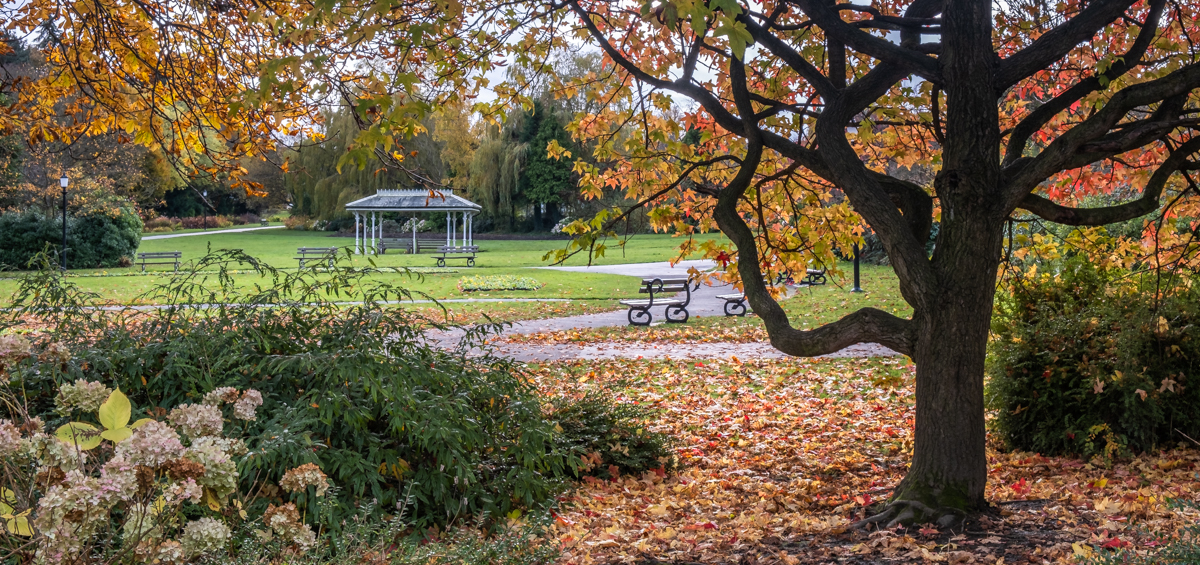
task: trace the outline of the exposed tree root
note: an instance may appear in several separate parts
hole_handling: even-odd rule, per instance
[[[873,524],[878,528],[892,528],[898,526],[910,526],[931,523],[935,524],[942,528],[953,528],[961,525],[966,517],[966,513],[961,509],[945,507],[935,509],[919,501],[911,500],[896,500],[886,505],[882,512],[866,518],[850,526],[855,529],[864,529]]]

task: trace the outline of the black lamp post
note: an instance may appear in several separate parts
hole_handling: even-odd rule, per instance
[[[853,287],[849,292],[859,293],[864,292],[860,285],[860,248],[857,243],[853,245],[853,260],[854,282]]]
[[[202,193],[203,197],[202,208],[204,218],[203,221],[203,228],[205,232],[207,229],[207,212],[208,200],[207,202],[208,191],[204,190]]]
[[[61,257],[62,270],[65,274],[67,267],[66,251],[67,245],[67,189],[69,182],[69,178],[64,174],[60,177],[59,181],[62,192],[62,245],[60,253]]]

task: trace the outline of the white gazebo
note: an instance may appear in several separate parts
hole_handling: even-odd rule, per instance
[[[465,247],[473,245],[473,216],[481,210],[481,206],[454,194],[453,189],[381,189],[374,195],[357,200],[346,205],[345,209],[355,215],[355,254],[369,253],[378,254],[378,240],[382,238],[382,227],[379,215],[383,212],[395,212],[412,214],[434,212],[445,212],[447,221],[446,247]],[[416,221],[412,233],[413,249],[417,249]]]

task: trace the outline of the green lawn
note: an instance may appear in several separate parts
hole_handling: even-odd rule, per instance
[[[636,282],[624,276],[529,269],[549,264],[541,259],[546,253],[564,246],[568,242],[559,240],[483,241],[477,241],[481,251],[473,268],[457,265],[431,273],[378,275],[399,286],[424,293],[436,299],[463,298],[566,298],[576,300],[614,300],[637,295]],[[277,268],[296,268],[295,252],[298,247],[353,247],[354,238],[334,237],[322,232],[302,232],[286,230],[264,230],[252,232],[229,233],[143,241],[139,252],[182,251],[185,262],[206,255],[208,249],[239,249]],[[79,276],[70,279],[82,289],[100,294],[106,303],[134,303],[139,295],[172,277],[169,269],[160,268],[147,275],[141,275],[136,267],[71,271]],[[632,238],[625,249],[613,247],[602,257],[595,258],[594,264],[611,264],[662,261],[674,258],[679,239],[664,235],[645,235]],[[545,284],[539,291],[484,292],[462,293],[457,288],[458,279],[466,275],[494,275],[517,274],[533,278]],[[359,267],[370,266],[372,260],[377,267],[434,267],[435,261],[431,254],[410,255],[399,252],[381,256],[349,256],[347,264]],[[13,278],[0,280],[0,304],[6,303],[17,286],[16,273],[12,273]],[[566,265],[586,265],[586,257],[580,255],[570,259]],[[256,282],[256,274],[234,275],[239,281]]]

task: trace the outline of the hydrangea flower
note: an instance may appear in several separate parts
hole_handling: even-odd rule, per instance
[[[116,455],[135,465],[143,465],[149,467],[158,467],[170,460],[180,457],[184,450],[178,434],[168,425],[155,421],[146,423],[135,430],[130,438],[117,444]]]
[[[173,483],[169,485],[164,489],[163,496],[164,501],[168,504],[175,504],[185,500],[189,500],[194,503],[199,503],[203,495],[203,489],[194,479],[189,477],[182,481]]]
[[[307,463],[286,472],[280,481],[280,485],[286,490],[290,492],[298,492],[306,490],[308,486],[316,486],[316,496],[323,496],[329,487],[327,477],[314,463]]]
[[[177,427],[180,432],[192,439],[208,436],[215,436],[220,434],[223,426],[223,417],[219,408],[215,406],[206,404],[182,404],[171,411],[169,419],[173,425]]]
[[[183,457],[201,464],[205,467],[205,474],[196,480],[201,486],[209,488],[218,498],[222,498],[236,491],[238,483],[238,475],[236,464],[223,448],[217,438],[203,437],[194,442],[187,450]]]
[[[256,420],[256,409],[263,404],[262,394],[258,391],[253,389],[247,389],[243,393],[240,399],[234,404],[233,413],[236,418],[247,421],[252,421]]]
[[[79,410],[85,412],[96,412],[113,391],[101,383],[79,379],[73,384],[66,384],[60,387],[59,392],[55,399],[55,405],[59,412],[65,414],[73,410]]]
[[[4,419],[0,419],[0,458],[8,459],[17,453],[23,450],[23,443],[20,429],[9,420]]]
[[[238,390],[232,387],[220,387],[206,394],[203,399],[203,404],[214,406],[219,406],[224,403],[230,402],[234,402],[238,400]]]
[[[222,549],[231,537],[230,529],[220,521],[209,517],[205,517],[190,522],[184,527],[180,540],[184,554],[190,558]]]
[[[100,500],[107,505],[114,505],[118,502],[132,498],[138,490],[137,467],[119,456],[107,461],[101,471],[101,475],[97,487],[99,491]]]

